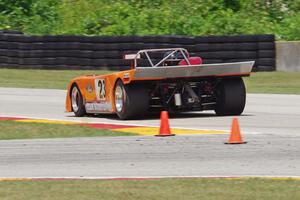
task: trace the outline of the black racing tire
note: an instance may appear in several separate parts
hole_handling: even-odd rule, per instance
[[[70,99],[71,97],[71,106],[74,113],[76,117],[81,117],[85,115],[86,113],[85,107],[83,102],[83,98],[81,93],[77,86],[78,85],[74,85],[71,90]]]
[[[141,85],[133,85],[135,84],[124,85],[122,81],[118,80],[115,86],[114,93],[114,102],[116,110],[116,113],[120,119],[124,120],[133,118],[139,116],[146,113],[148,109],[149,105],[149,101],[148,92],[146,88]]]
[[[222,116],[241,115],[244,109],[246,101],[246,92],[244,83],[242,78],[240,77],[236,77],[238,78],[230,78],[221,80],[218,84],[216,93],[217,102],[215,110],[215,113],[220,116]]]

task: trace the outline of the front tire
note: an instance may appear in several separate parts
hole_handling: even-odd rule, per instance
[[[80,91],[76,85],[72,87],[71,94],[71,101],[72,109],[76,117],[81,117],[85,115],[86,113],[85,107],[83,103],[83,100],[82,95]]]
[[[148,93],[146,88],[140,85],[124,85],[121,80],[118,80],[115,87],[114,93],[114,97],[116,113],[120,119],[124,119],[123,120],[132,118],[146,113],[148,109],[149,104],[149,100]]]
[[[246,92],[244,83],[242,78],[241,77],[237,77],[237,78],[224,79],[219,82],[216,91],[217,104],[215,110],[216,114],[221,116],[240,115],[243,111],[245,106],[246,100]]]

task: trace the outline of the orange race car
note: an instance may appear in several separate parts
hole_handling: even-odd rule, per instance
[[[214,110],[217,115],[240,115],[243,111],[245,106],[246,94],[245,88],[242,76],[249,76],[255,61],[213,64],[202,64],[202,59],[199,57],[190,57],[188,51],[182,48],[170,48],[168,49],[151,49],[138,51],[138,53],[125,55],[124,58],[132,60],[132,66],[130,70],[122,71],[104,75],[86,75],[75,78],[69,83],[66,101],[66,110],[69,112],[74,112],[75,116],[81,117],[88,113],[94,114],[101,113],[116,113],[120,119],[128,119],[142,115],[152,110],[165,110],[178,112],[185,111],[193,111]]]

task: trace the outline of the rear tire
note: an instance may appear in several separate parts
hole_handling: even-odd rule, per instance
[[[86,114],[85,105],[84,107],[82,95],[80,91],[76,85],[72,87],[71,94],[71,103],[72,109],[76,117],[81,117],[85,115]]]
[[[243,111],[245,106],[246,98],[246,92],[244,83],[242,77],[237,77],[239,78],[224,79],[219,82],[216,93],[217,93],[217,104],[215,110],[216,114],[222,116],[236,115],[240,115]]]
[[[115,87],[114,93],[114,97],[116,112],[119,118],[124,120],[139,116],[146,113],[148,109],[149,105],[149,100],[148,93],[146,88],[140,85],[124,85],[121,80],[118,80]]]

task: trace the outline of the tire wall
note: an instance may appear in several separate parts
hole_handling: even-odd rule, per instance
[[[60,69],[95,69],[118,70],[130,69],[130,61],[123,59],[123,55],[127,53],[135,53],[139,50],[143,49],[160,48],[170,48],[179,47],[186,48],[191,54],[191,56],[198,56],[202,57],[204,63],[216,63],[256,60],[253,71],[271,71],[275,70],[275,46],[274,35],[245,35],[194,37],[182,36],[87,36],[59,35],[51,36],[47,35],[41,36],[28,36],[16,31],[0,31],[0,68]]]

